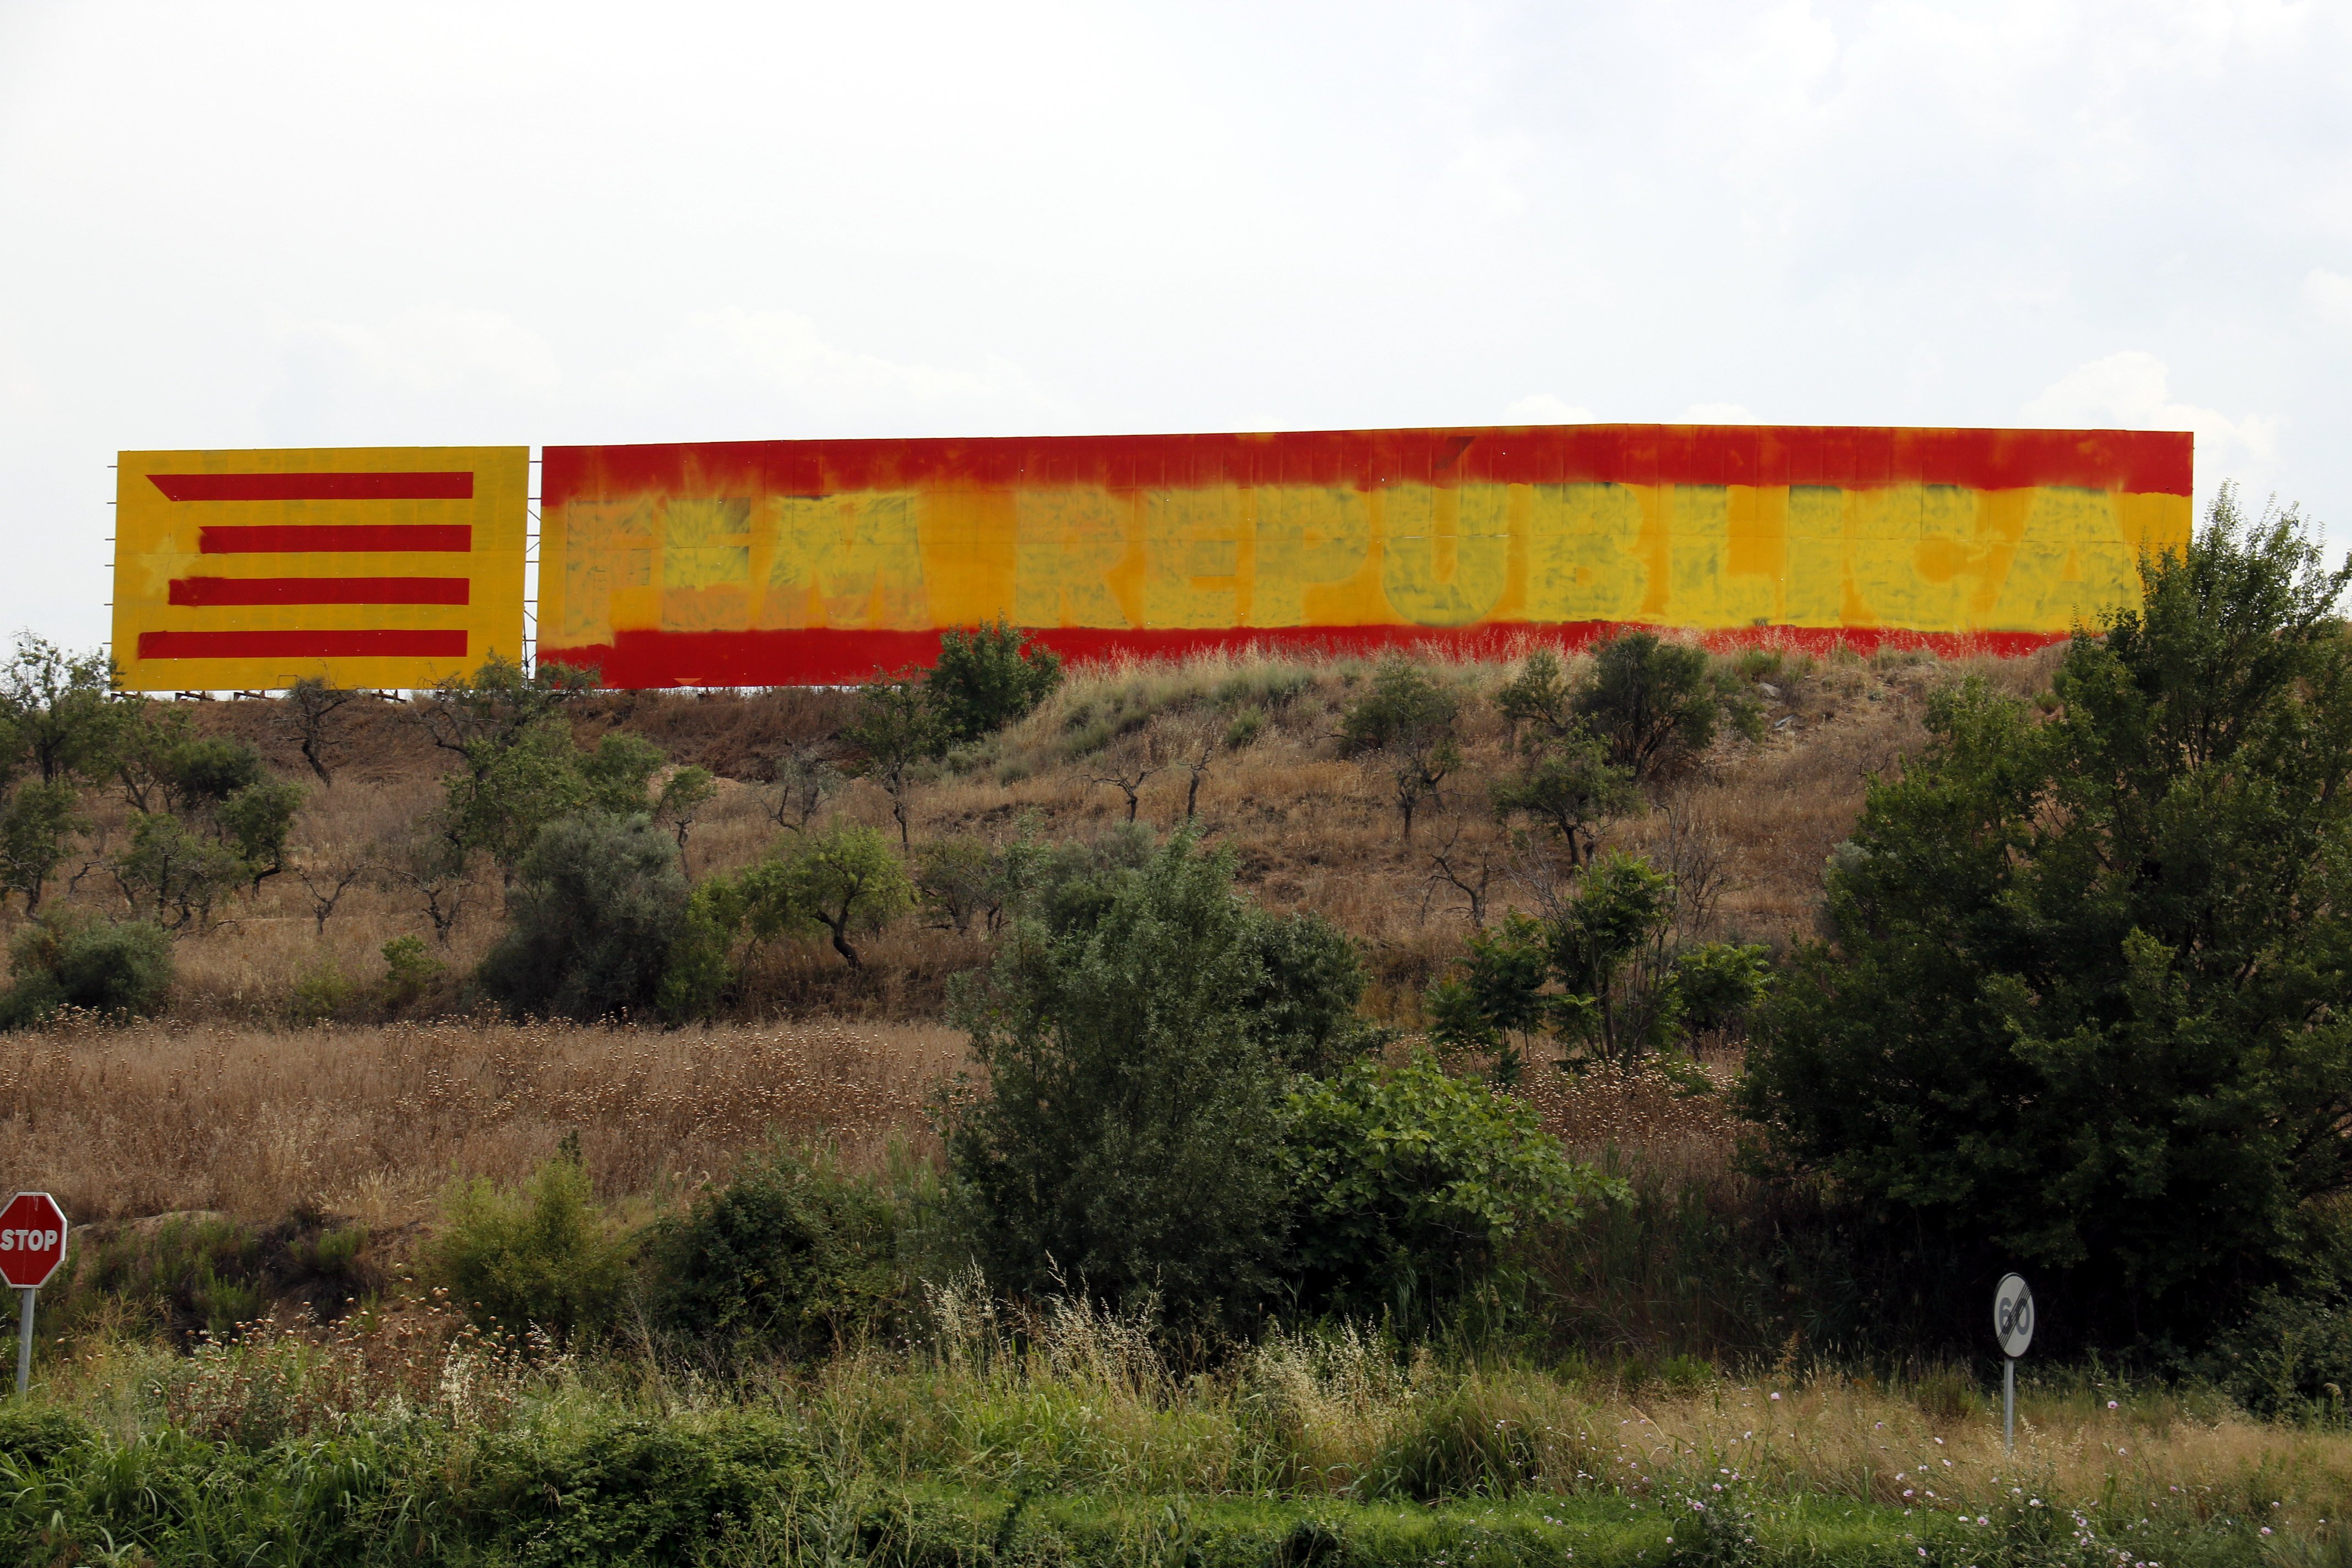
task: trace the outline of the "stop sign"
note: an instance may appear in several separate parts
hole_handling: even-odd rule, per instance
[[[68,1224],[59,1205],[47,1193],[18,1193],[0,1213],[0,1279],[17,1289],[36,1289],[47,1283],[61,1263],[65,1255]]]

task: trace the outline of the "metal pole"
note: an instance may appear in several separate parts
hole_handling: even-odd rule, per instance
[[[2006,1450],[2013,1452],[2014,1381],[2015,1357],[2004,1357],[2004,1443]]]
[[[16,1391],[19,1400],[26,1396],[31,1378],[34,1318],[37,1289],[27,1289],[20,1291],[20,1323],[18,1338]]]

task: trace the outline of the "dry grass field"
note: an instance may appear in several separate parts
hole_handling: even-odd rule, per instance
[[[873,1163],[893,1138],[924,1146],[928,1097],[962,1049],[939,1016],[948,977],[987,961],[988,941],[918,915],[867,939],[861,973],[815,941],[775,944],[751,974],[745,1018],[683,1031],[492,1022],[465,979],[497,931],[502,889],[487,871],[463,889],[463,912],[441,943],[415,891],[375,869],[436,801],[446,757],[399,704],[351,709],[330,788],[311,784],[296,827],[298,865],[176,939],[178,978],[169,1018],[121,1028],[79,1019],[0,1037],[0,1159],[91,1222],[202,1209],[263,1225],[299,1209],[395,1228],[422,1219],[453,1175],[518,1180],[573,1131],[604,1196],[662,1206],[719,1173],[769,1131],[833,1138],[855,1163]],[[1439,665],[1465,691],[1463,766],[1405,841],[1381,774],[1339,755],[1334,731],[1370,672],[1362,663],[1217,658],[1079,670],[1036,712],[924,782],[913,795],[913,837],[1087,837],[1124,822],[1132,784],[1139,820],[1162,830],[1182,822],[1189,794],[1202,834],[1234,850],[1244,887],[1271,909],[1318,910],[1360,940],[1374,977],[1373,1011],[1410,1029],[1420,996],[1471,931],[1471,889],[1489,919],[1526,894],[1507,835],[1485,808],[1486,784],[1508,761],[1491,697],[1510,666]],[[1604,842],[1649,854],[1707,891],[1706,932],[1781,944],[1810,931],[1822,859],[1849,829],[1866,778],[1920,745],[1927,694],[1969,672],[2027,691],[2045,684],[2052,658],[1955,664],[1916,656],[1765,658],[1738,664],[1767,706],[1766,740],[1723,742],[1703,768],[1606,832]],[[624,727],[721,776],[686,850],[694,875],[748,864],[780,839],[772,773],[791,747],[826,753],[854,700],[838,691],[749,694],[603,693],[575,710],[580,742]],[[1731,1200],[1733,1126],[1719,1102],[1682,1097],[1663,1082],[1535,1073],[1525,1091],[1573,1150],[1622,1156]],[[254,742],[286,776],[308,780],[272,702],[204,703],[199,724]],[[108,800],[65,901],[114,913],[125,907],[103,866],[125,833],[126,807]],[[427,938],[442,976],[398,1006],[384,992],[383,942],[411,933]],[[878,788],[853,779],[824,809],[887,828],[891,815]]]

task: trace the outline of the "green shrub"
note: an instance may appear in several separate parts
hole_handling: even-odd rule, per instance
[[[416,1004],[446,971],[446,965],[432,955],[423,936],[409,934],[387,940],[379,951],[387,967],[382,992],[384,1007],[396,1013]]]
[[[480,976],[486,989],[514,1014],[564,1016],[584,1021],[655,1007],[672,946],[684,928],[688,894],[673,842],[642,816],[621,817],[593,814],[563,819],[544,829],[523,859],[510,926],[482,963]]]
[[[103,921],[75,911],[54,911],[22,931],[10,946],[15,984],[0,1000],[0,1026],[20,1026],[45,1019],[65,1006],[135,1016],[153,1016],[163,1012],[174,972],[169,934],[150,921]]]
[[[1350,1065],[1329,1082],[1306,1082],[1290,1096],[1285,1144],[1296,1222],[1295,1249],[1304,1300],[1350,1312],[1390,1313],[1400,1322],[1426,1321],[1434,1307],[1464,1299],[1507,1269],[1507,1245],[1531,1228],[1571,1221],[1587,1203],[1620,1192],[1589,1167],[1570,1163],[1531,1108],[1475,1081],[1451,1079],[1425,1054],[1397,1068],[1369,1059]]]
[[[96,1429],[68,1412],[54,1408],[11,1405],[0,1407],[0,1456],[26,1468],[47,1467],[77,1447],[91,1442],[97,1436]]]
[[[726,1184],[699,1194],[687,1215],[664,1226],[650,1247],[649,1291],[654,1322],[665,1333],[733,1360],[753,1352],[806,1360],[888,1331],[908,1311],[908,1285],[898,1266],[898,1211],[890,1195],[875,1183],[845,1173],[829,1151],[784,1146],[773,1148]]]
[[[331,959],[323,958],[301,970],[289,994],[286,1007],[289,1021],[298,1025],[314,1024],[336,1017],[350,1005],[356,989]]]
[[[455,1184],[444,1201],[441,1228],[422,1249],[426,1272],[447,1287],[474,1321],[518,1331],[534,1325],[568,1341],[596,1333],[612,1321],[630,1277],[630,1244],[611,1235],[576,1150],[568,1150],[540,1165],[523,1187],[505,1191],[485,1177]]]
[[[1714,670],[1703,648],[1664,639],[1646,630],[1619,634],[1596,648],[1591,677],[1576,697],[1577,714],[1608,746],[1611,763],[1628,770],[1638,783],[1684,773],[1706,752],[1724,725],[1752,740],[1761,734],[1762,710],[1734,674]]]
[[[1267,718],[1264,710],[1255,707],[1243,709],[1234,716],[1223,733],[1223,743],[1227,750],[1237,751],[1246,748],[1256,741],[1267,727]]]
[[[1380,757],[1390,773],[1402,824],[1402,836],[1409,841],[1415,815],[1423,802],[1435,799],[1444,779],[1462,764],[1456,732],[1461,703],[1459,693],[1421,666],[1400,655],[1391,655],[1378,664],[1370,689],[1343,712],[1339,736],[1348,754]]]
[[[2243,1320],[2218,1337],[2198,1364],[2200,1371],[2241,1406],[2261,1417],[2342,1422],[2352,1393],[2352,1311],[2339,1297],[2290,1295],[2273,1290],[2262,1292]]]
[[[1001,729],[1030,712],[1062,682],[1059,656],[1027,643],[1025,634],[1000,621],[967,631],[951,629],[942,634],[940,657],[925,679],[926,695],[950,741],[967,743]]]
[[[1040,1294],[1076,1287],[1131,1306],[1156,1296],[1173,1320],[1199,1329],[1249,1321],[1281,1278],[1283,1175],[1279,1138],[1284,1066],[1247,1000],[1268,984],[1249,908],[1233,892],[1230,852],[1196,853],[1192,837],[1180,833],[1139,868],[1111,878],[1107,901],[1092,918],[1057,929],[1030,913],[1018,920],[985,984],[960,986],[955,1009],[987,1082],[950,1106],[946,1133],[950,1167],[981,1260],[999,1286]]]
[[[219,1340],[233,1336],[238,1326],[259,1317],[265,1298],[266,1250],[262,1236],[251,1227],[219,1215],[195,1214],[135,1223],[105,1238],[86,1261],[78,1264],[61,1300],[42,1307],[61,1326],[89,1311],[101,1300],[119,1302],[184,1339],[205,1332]]]

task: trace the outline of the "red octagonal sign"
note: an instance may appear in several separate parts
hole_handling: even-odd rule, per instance
[[[68,1223],[58,1203],[47,1193],[18,1193],[0,1213],[0,1279],[17,1289],[36,1289],[47,1283],[60,1265],[65,1254]]]

